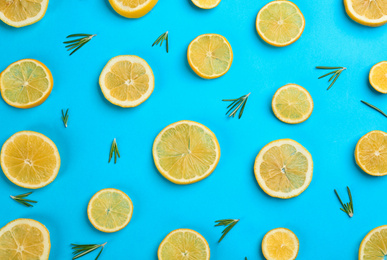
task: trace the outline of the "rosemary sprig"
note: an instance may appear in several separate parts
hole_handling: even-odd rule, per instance
[[[320,66],[315,67],[318,69],[330,70],[334,70],[330,72],[319,77],[318,79],[320,79],[330,75],[333,74],[330,78],[328,82],[332,82],[331,83],[327,89],[328,90],[332,87],[339,77],[343,71],[347,69],[346,67],[332,67]]]
[[[239,116],[238,118],[240,119],[242,117],[247,101],[248,98],[251,93],[248,94],[240,97],[241,98],[233,99],[225,99],[221,101],[232,102],[227,108],[231,108],[227,111],[226,115],[228,114],[229,117],[235,117],[235,116],[239,109],[240,109]]]
[[[95,259],[96,260],[98,259],[102,252],[104,248],[104,247],[107,243],[107,242],[103,244],[89,244],[83,245],[75,244],[71,244],[73,252],[74,257],[72,258],[73,260],[81,257],[99,248],[102,248]]]
[[[27,207],[33,207],[33,205],[29,203],[37,203],[37,201],[35,201],[27,199],[25,198],[32,194],[32,192],[29,192],[27,193],[15,196],[13,196],[11,195],[10,197],[17,202]]]
[[[372,108],[380,113],[384,116],[387,117],[387,113],[386,115],[383,111],[376,107],[370,104],[369,103],[362,100],[361,101],[362,103]]]
[[[68,119],[69,115],[68,113],[69,109],[65,110],[67,111],[65,113],[63,109],[62,110],[62,117],[61,117],[64,124],[65,128],[67,128]]]
[[[67,51],[73,50],[70,54],[70,56],[82,47],[94,37],[96,36],[96,34],[92,35],[93,34],[73,34],[66,37],[67,38],[73,38],[78,37],[78,38],[73,40],[62,42],[67,45],[65,46],[68,50]]]
[[[340,198],[340,197],[335,189],[334,191],[342,206],[342,208],[340,208],[343,212],[347,213],[349,217],[353,217],[354,211],[353,206],[353,202],[351,193],[349,187],[347,187],[347,190],[350,201],[349,203],[344,204]]]
[[[114,154],[114,162],[116,165],[117,159],[117,155],[120,159],[120,154],[118,148],[116,140],[116,138],[114,138],[113,143],[112,143],[109,155],[109,162],[108,160],[109,164]]]
[[[218,242],[219,244],[228,233],[239,221],[239,219],[226,219],[224,220],[218,220],[214,222],[218,224],[216,224],[215,227],[220,226],[225,226],[225,228],[222,232],[222,235]]]
[[[166,42],[166,51],[168,54],[169,50],[169,43],[168,38],[169,40],[168,36],[169,32],[168,31],[160,35],[152,45],[153,48],[154,45],[158,45],[160,42],[160,48],[165,40]]]

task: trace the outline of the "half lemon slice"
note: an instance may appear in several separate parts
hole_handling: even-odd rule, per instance
[[[345,9],[349,17],[354,20],[354,21],[363,25],[370,26],[374,27],[384,25],[387,21],[387,4],[385,0],[344,0]]]
[[[288,229],[284,228],[279,228],[269,231],[264,237],[262,243],[262,249],[264,257],[268,260],[293,260],[297,257],[299,249],[299,241],[297,237],[293,232]]]
[[[364,238],[361,243],[359,250],[359,260],[374,260],[385,259],[387,256],[387,227],[385,224],[384,226],[380,226],[370,231]]]
[[[220,4],[221,0],[192,0],[193,3],[198,7],[204,9],[210,9],[214,8]]]
[[[375,64],[371,69],[369,75],[369,81],[373,88],[377,91],[381,93],[386,94],[387,92],[387,61],[382,61],[382,62]]]
[[[48,5],[49,0],[0,0],[0,19],[7,24],[14,27],[22,27],[33,24],[37,22],[43,18],[46,12]]]
[[[150,11],[151,11],[156,4],[157,4],[158,0],[109,0],[110,3],[114,10],[119,14],[125,17],[130,18],[139,18],[145,15]]]

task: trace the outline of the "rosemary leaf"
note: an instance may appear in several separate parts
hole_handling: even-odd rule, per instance
[[[383,111],[376,107],[362,100],[361,101],[362,103],[372,108],[380,113],[384,116],[387,117],[387,113],[386,115]]]
[[[78,38],[73,40],[62,42],[65,44],[66,44],[67,51],[69,51],[73,50],[70,54],[70,56],[78,50],[87,43],[94,37],[96,36],[96,34],[92,35],[93,34],[73,34],[66,37],[67,38],[73,38],[78,37]]]
[[[328,82],[332,82],[331,83],[327,89],[328,90],[331,88],[338,79],[342,72],[348,68],[342,67],[335,67],[321,66],[317,66],[316,69],[330,70],[334,70],[321,76],[317,79],[321,79],[332,74],[333,74],[328,81]]]
[[[349,203],[344,204],[341,199],[336,190],[334,190],[335,193],[339,201],[342,206],[343,207],[339,209],[341,210],[347,214],[350,218],[353,217],[354,212],[353,203],[351,192],[348,186],[347,189],[347,190],[350,201]]]
[[[220,226],[225,226],[225,228],[222,232],[222,235],[218,242],[219,244],[228,233],[239,221],[239,219],[226,219],[224,220],[218,220],[214,222],[218,224],[216,224],[215,227]]]
[[[31,192],[27,192],[29,193],[21,194],[16,196],[12,196],[12,194],[10,197],[17,202],[27,207],[33,207],[33,205],[29,203],[37,203],[37,201],[26,199],[24,199],[33,193]]]
[[[65,128],[67,128],[67,126],[69,115],[68,113],[69,109],[65,110],[67,111],[65,113],[63,109],[62,110],[62,117],[61,117],[64,124]]]
[[[74,257],[72,258],[73,260],[81,257],[99,248],[102,248],[95,259],[96,260],[98,259],[102,252],[104,248],[104,246],[108,243],[106,242],[103,244],[87,244],[83,245],[77,244],[71,244],[72,250],[73,248],[73,253]]]
[[[230,117],[235,117],[235,116],[240,108],[239,117],[238,115],[239,120],[242,116],[248,99],[248,98],[251,93],[248,94],[240,97],[241,98],[233,99],[224,99],[221,101],[232,102],[232,103],[226,107],[230,109],[225,113]]]
[[[120,154],[118,148],[116,140],[116,138],[114,138],[114,139],[111,146],[109,156],[109,160],[108,162],[109,164],[114,154],[114,162],[116,165],[117,159],[117,155],[119,159],[120,158]]]
[[[160,48],[165,40],[166,42],[166,51],[168,54],[169,50],[169,33],[168,31],[160,35],[152,45],[152,47],[159,44],[160,42]]]

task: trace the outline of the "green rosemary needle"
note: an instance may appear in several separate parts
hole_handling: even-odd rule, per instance
[[[78,38],[73,40],[62,42],[65,44],[66,44],[67,51],[73,50],[70,54],[70,56],[82,47],[87,43],[94,37],[96,36],[96,34],[92,35],[93,34],[73,34],[66,37],[67,38],[73,38],[77,37]]]
[[[330,72],[319,77],[318,79],[320,79],[330,75],[333,74],[330,78],[328,82],[332,82],[331,83],[327,89],[328,90],[332,87],[339,77],[343,71],[347,69],[348,68],[342,67],[332,67],[320,66],[315,67],[318,69],[330,70],[334,70]]]
[[[114,138],[113,143],[112,143],[109,155],[109,162],[108,160],[109,164],[114,154],[114,162],[116,165],[117,159],[117,155],[120,159],[120,154],[118,148],[116,140],[116,138]]]
[[[102,248],[95,259],[96,260],[98,259],[102,252],[104,248],[104,247],[107,243],[107,242],[103,244],[89,244],[83,245],[75,244],[71,244],[73,252],[74,257],[72,258],[73,260],[81,257],[99,248]]]
[[[61,117],[64,124],[65,128],[67,128],[68,119],[69,115],[68,113],[69,109],[65,110],[67,111],[65,113],[63,109],[62,110],[62,117]]]
[[[347,187],[347,190],[350,201],[349,203],[344,204],[340,198],[340,197],[335,189],[334,191],[342,206],[342,208],[340,208],[343,212],[347,213],[347,214],[350,218],[353,217],[354,211],[353,206],[353,202],[351,193],[349,187]]]
[[[169,50],[169,43],[168,38],[169,40],[168,36],[169,32],[168,31],[160,35],[152,45],[153,48],[154,45],[158,45],[160,42],[160,48],[165,40],[166,42],[166,51],[168,54]]]
[[[37,201],[35,201],[27,199],[25,198],[32,194],[32,192],[29,192],[27,193],[15,196],[13,196],[11,195],[10,197],[17,202],[27,207],[33,207],[33,205],[29,203],[37,203]]]
[[[384,116],[387,117],[387,114],[386,114],[380,109],[362,100],[361,101],[362,103],[372,108],[380,113]]]
[[[248,94],[240,97],[241,98],[233,99],[225,99],[221,101],[232,102],[227,108],[229,108],[230,109],[226,112],[226,116],[228,114],[229,117],[235,117],[235,116],[239,109],[240,109],[239,116],[238,118],[240,119],[242,117],[247,101],[248,98],[251,93]]]
[[[218,220],[214,222],[218,224],[216,224],[215,227],[220,226],[225,226],[225,228],[222,232],[222,235],[218,242],[219,244],[228,233],[239,221],[239,219],[226,219],[224,220]]]

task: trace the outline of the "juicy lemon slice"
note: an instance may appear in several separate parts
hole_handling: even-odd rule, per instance
[[[313,161],[310,154],[302,145],[291,139],[281,139],[272,142],[263,147],[256,158],[254,168],[255,175],[258,183],[265,193],[271,196],[286,199],[298,196],[308,187],[312,179],[313,171]]]
[[[299,241],[296,235],[291,231],[285,228],[278,228],[270,231],[264,236],[262,243],[262,249],[264,257],[268,260],[293,260],[297,257],[299,249]]]
[[[193,40],[190,44],[188,48],[187,55],[188,61],[190,66],[195,73],[201,77],[207,79],[212,79],[220,77],[227,73],[231,66],[233,59],[233,54],[231,46],[227,40],[227,39],[220,35],[216,34],[205,34],[199,36]]]
[[[371,131],[362,137],[358,142],[356,146],[355,153],[355,157],[357,165],[366,173],[375,176],[382,176],[387,175],[387,163],[386,165],[387,157],[387,133],[380,131]]]
[[[302,34],[305,26],[305,20],[303,15],[297,6],[292,2],[285,0],[276,0],[278,1],[273,1],[264,6],[258,13],[256,21],[256,28],[258,33],[263,40],[269,44],[274,46],[281,47],[289,45],[298,40]]]
[[[0,259],[5,260],[21,259],[26,260],[48,260],[51,246],[49,232],[45,226],[39,222],[31,219],[18,219],[9,223],[0,230]]]
[[[150,11],[151,11],[156,4],[157,4],[158,0],[109,0],[110,3],[114,10],[119,14],[125,17],[130,18],[139,18],[145,15]]]
[[[272,101],[272,108],[275,115],[278,119],[286,123],[293,124],[297,124],[303,122],[309,118],[313,110],[313,101],[311,96],[307,90],[300,86],[295,84],[288,84],[278,89],[274,95]]]
[[[131,199],[123,192],[119,190],[110,188],[101,190],[94,195],[89,202],[87,211],[89,220],[95,228],[103,232],[112,233],[120,230],[127,226],[131,219],[133,211],[133,205]]]
[[[379,63],[378,63],[371,68],[369,75],[369,81],[373,88],[378,92],[386,94],[387,92],[387,61],[383,61]]]
[[[153,91],[154,87],[154,76],[152,70],[146,61],[137,56],[129,55],[121,55],[123,56],[118,56],[111,59],[104,68],[100,76],[99,83],[105,98],[115,105],[123,107],[134,107],[139,105],[149,98]]]
[[[198,7],[204,9],[210,9],[214,8],[220,4],[221,0],[192,0],[193,3]]]
[[[0,20],[11,26],[16,27],[22,27],[33,24],[37,22],[43,18],[46,12],[48,5],[49,0],[0,0]]]
[[[347,13],[349,17],[358,23],[368,26],[374,27],[384,25],[387,21],[387,4],[386,0],[344,0],[345,8]]]
[[[59,171],[60,165],[60,158],[58,150],[54,143],[47,137],[40,133],[29,131],[21,131],[11,136],[4,144],[1,150],[0,161],[1,159],[1,168],[8,179],[15,184],[24,188],[35,189],[43,187],[51,183],[56,177]]]
[[[387,225],[385,225],[376,228],[370,231],[364,238],[361,243],[359,250],[359,260],[376,260],[385,259],[387,256]]]
[[[214,133],[209,129],[203,125],[192,121],[179,121],[164,128],[155,139],[153,147],[153,156],[156,167],[163,176],[172,182],[179,184],[188,184],[197,182],[209,176],[214,170],[219,162],[220,154],[220,149],[219,144]]]
[[[0,74],[0,86],[1,94],[5,102],[12,106],[19,108],[29,108],[37,106],[43,103],[51,93],[53,85],[53,79],[50,70],[42,63],[36,60],[30,59],[24,59],[11,64]]]
[[[187,229],[179,229],[173,231],[167,235],[161,243],[158,250],[158,259],[161,260],[184,259],[185,260],[210,260],[210,249],[208,244],[204,237],[197,232],[193,230]]]

